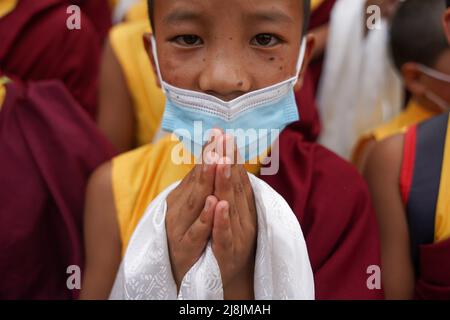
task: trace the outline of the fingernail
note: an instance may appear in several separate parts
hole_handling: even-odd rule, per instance
[[[210,209],[211,205],[209,198],[207,198],[205,203],[204,210],[206,212]]]
[[[225,178],[229,179],[231,176],[231,165],[228,163],[226,163],[224,167],[224,174]]]
[[[223,218],[226,220],[230,219],[229,218],[229,211],[227,207],[226,206],[223,210]]]
[[[203,172],[204,172],[208,171],[209,166],[211,163],[211,155],[209,151],[205,156],[203,163],[203,168],[202,166]]]

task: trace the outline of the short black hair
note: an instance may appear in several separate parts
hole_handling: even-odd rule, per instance
[[[392,58],[397,69],[400,70],[405,63],[410,62],[420,63],[429,67],[433,67],[442,52],[449,48],[441,22],[441,18],[446,6],[444,0],[407,0],[400,5],[392,21],[390,29],[390,47]]]
[[[310,0],[303,0],[304,23],[302,32],[304,36],[305,35],[307,31],[309,26],[310,13],[310,9],[311,3],[310,5]],[[156,0],[148,0],[148,14],[152,28],[153,32],[155,29],[154,30],[153,18],[153,11],[154,1]]]
[[[447,8],[450,8],[450,0],[447,0],[446,2],[447,4]]]

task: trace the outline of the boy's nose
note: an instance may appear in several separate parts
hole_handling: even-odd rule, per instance
[[[205,65],[201,73],[199,80],[199,86],[201,91],[214,96],[225,101],[230,101],[250,91],[251,87],[251,77],[248,75],[239,58],[237,59],[225,55],[221,55],[209,60]]]

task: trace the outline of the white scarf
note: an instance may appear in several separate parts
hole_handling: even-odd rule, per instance
[[[359,137],[400,113],[403,101],[403,88],[401,80],[391,63],[388,47],[388,23],[382,19],[379,30],[370,30],[364,38],[364,12],[365,0],[339,0],[333,10],[330,23],[330,32],[328,40],[324,68],[318,92],[318,103],[323,125],[323,130],[319,140],[322,144],[347,159]]]
[[[150,204],[135,231],[131,239],[117,275],[114,286],[110,295],[110,299],[139,299],[172,300],[179,299],[208,300],[223,300],[223,292],[219,266],[214,256],[210,242],[201,257],[185,276],[178,293],[172,273],[166,236],[165,219],[167,205],[165,201],[168,195],[179,183],[178,182],[165,190]],[[254,291],[256,300],[277,299],[314,299],[314,280],[305,242],[299,223],[286,201],[267,184],[253,175],[249,175],[254,192],[257,211],[258,229],[254,277]]]

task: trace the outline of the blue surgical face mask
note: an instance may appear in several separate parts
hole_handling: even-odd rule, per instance
[[[211,130],[215,128],[221,129],[235,137],[238,150],[241,158],[247,162],[254,159],[259,155],[265,152],[274,142],[285,127],[291,123],[300,120],[294,92],[294,87],[298,79],[304,57],[306,43],[303,39],[301,47],[295,76],[274,85],[245,94],[231,101],[224,101],[214,96],[200,92],[178,88],[167,83],[162,78],[157,55],[156,40],[152,37],[152,47],[160,83],[166,96],[166,103],[162,123],[162,128],[167,131],[175,133],[188,151],[198,158],[201,154],[203,146],[207,141]]]

